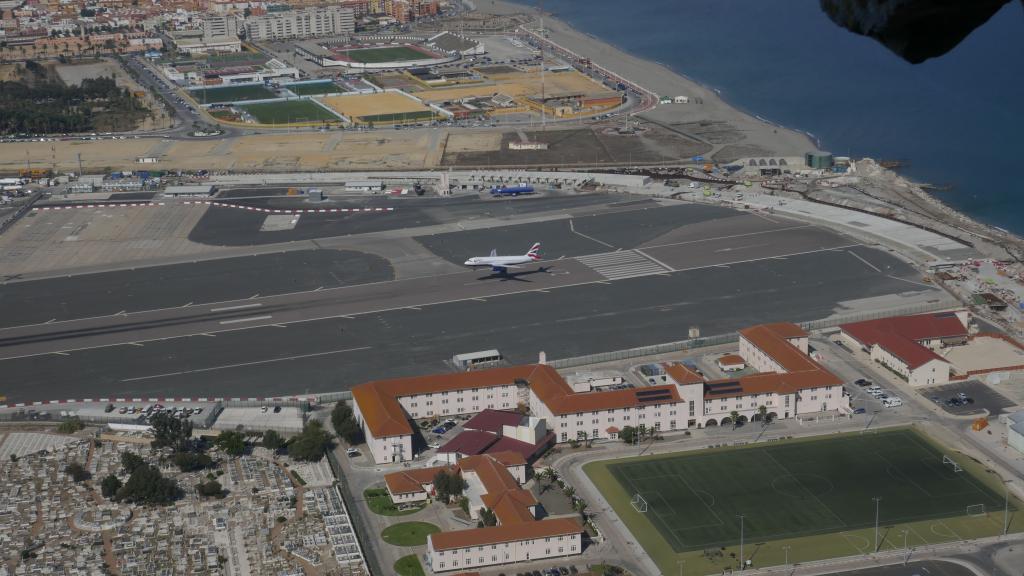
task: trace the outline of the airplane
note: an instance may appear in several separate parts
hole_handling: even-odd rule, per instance
[[[473,268],[486,266],[490,266],[493,272],[504,275],[508,273],[508,268],[520,268],[522,264],[526,264],[541,260],[539,253],[541,244],[539,242],[534,244],[526,254],[519,256],[498,256],[496,250],[492,250],[489,256],[485,257],[471,257],[463,264]]]

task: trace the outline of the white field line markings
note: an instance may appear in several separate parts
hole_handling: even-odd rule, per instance
[[[570,230],[574,233],[578,235],[594,242],[601,244],[610,248],[614,250],[616,247],[612,245],[585,234],[581,232],[575,230],[574,225],[574,220],[570,218],[569,222],[570,226]]]

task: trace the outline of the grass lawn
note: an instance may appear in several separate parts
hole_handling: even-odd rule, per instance
[[[232,86],[217,88],[212,88],[193,90],[189,92],[191,96],[198,104],[213,103],[222,103],[251,100],[267,99],[277,97],[274,92],[262,85],[245,85],[243,86]]]
[[[425,545],[429,534],[440,532],[440,528],[435,525],[424,522],[403,522],[386,527],[381,533],[381,536],[384,541],[390,544],[398,546],[416,546]]]
[[[369,488],[364,491],[364,496],[370,509],[375,513],[386,516],[402,516],[412,514],[421,510],[426,506],[426,502],[419,503],[414,507],[402,510],[398,509],[392,500],[387,490],[383,488]]]
[[[283,124],[309,122],[334,121],[340,121],[340,118],[314,103],[306,100],[291,100],[278,102],[243,105],[239,106],[251,115],[261,124]]]
[[[345,90],[333,82],[317,82],[315,83],[288,85],[284,87],[299,96],[316,95],[335,93],[341,93]]]
[[[591,463],[584,469],[663,572],[674,570],[678,560],[705,573],[738,567],[741,514],[746,556],[758,567],[783,563],[783,546],[790,546],[790,562],[867,553],[874,548],[875,497],[879,497],[879,548],[903,548],[903,530],[910,546],[994,535],[1002,531],[1004,496],[998,479],[970,458],[943,448],[911,429],[897,429],[882,432],[759,444],[755,447],[731,448]],[[630,500],[638,493],[648,505],[646,513],[637,512]],[[963,469],[960,473],[942,461],[944,455],[952,456]],[[1011,514],[1011,531],[1024,529],[1024,521]],[[1023,505],[1012,498],[1011,512]]]
[[[394,563],[394,571],[400,576],[425,576],[422,566],[416,555],[409,555],[401,558]]]
[[[364,123],[375,123],[396,124],[408,122],[413,122],[432,119],[435,115],[434,111],[421,110],[412,112],[380,114],[364,116],[358,117],[358,120]]]
[[[353,61],[363,63],[373,63],[430,59],[432,57],[422,52],[407,46],[389,46],[387,47],[357,49],[342,53],[346,55]]]

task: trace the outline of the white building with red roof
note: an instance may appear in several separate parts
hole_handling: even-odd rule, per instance
[[[928,386],[948,383],[953,373],[953,365],[937,352],[946,347],[967,344],[970,334],[970,315],[965,309],[957,311],[893,317],[840,325],[840,334],[843,341],[850,348],[863,350],[869,354],[872,360],[886,367],[906,380],[913,386]]]

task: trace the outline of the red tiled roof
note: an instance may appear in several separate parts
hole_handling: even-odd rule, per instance
[[[554,369],[541,364],[528,381],[532,392],[556,415],[639,406],[644,404],[637,395],[639,391],[645,394],[653,394],[662,390],[667,398],[660,403],[680,402],[680,398],[675,385],[652,386],[639,388],[576,393]]]
[[[683,364],[675,363],[664,363],[663,366],[669,376],[677,383],[681,385],[701,383],[705,380],[702,376]]]
[[[921,340],[967,337],[969,332],[957,315],[951,312],[908,316],[900,316],[840,325],[841,330],[866,347],[877,345],[907,364],[910,369],[914,369],[932,360],[945,360],[928,348],[920,344]]]
[[[740,334],[782,367],[786,371],[781,373],[763,373],[746,376],[736,379],[725,379],[708,382],[705,388],[705,400],[711,399],[773,393],[790,394],[805,389],[841,385],[842,381],[837,377],[788,341],[788,339],[807,336],[805,332],[795,324],[783,323],[773,323],[754,326],[741,330]]]
[[[536,445],[506,437],[501,438],[484,452],[490,455],[497,453],[509,454],[513,453],[517,455],[525,461],[529,460],[550,444],[554,437],[554,433],[549,431],[547,435]]]
[[[436,533],[429,535],[430,543],[433,549],[437,551],[512,542],[550,537],[573,535],[581,533],[582,529],[578,521],[573,518],[558,518],[489,527]]]
[[[496,450],[496,445],[490,448],[486,454],[493,458],[506,467],[517,466],[524,466],[528,463],[526,459],[521,453],[514,451],[506,451]]]
[[[466,430],[454,438],[439,449],[437,453],[452,453],[461,454],[469,456],[481,454],[489,447],[498,441],[500,437],[490,432],[475,430]]]
[[[358,404],[366,426],[375,438],[398,436],[412,434],[412,427],[409,425],[407,415],[396,398],[417,394],[509,385],[520,379],[529,380],[541,367],[553,371],[551,368],[533,365],[519,366],[478,371],[451,373],[374,381],[358,385],[352,389],[353,398]],[[555,373],[556,378],[562,378]]]
[[[467,430],[482,430],[499,434],[501,433],[504,425],[517,425],[523,420],[523,415],[517,412],[489,409],[485,409],[465,423],[464,428]]]
[[[723,366],[745,365],[745,360],[741,356],[734,354],[728,354],[723,356],[718,359],[718,363]]]
[[[492,510],[499,522],[503,525],[525,522],[533,522],[537,520],[529,508],[538,505],[536,497],[529,491],[520,488],[494,493],[489,493],[482,495],[481,499],[485,505]]]
[[[434,478],[439,471],[445,471],[450,472],[456,470],[450,466],[437,466],[435,467],[405,470],[397,472],[386,474],[384,478],[386,484],[389,490],[392,494],[405,494],[423,492],[423,485],[431,484]]]
[[[615,426],[611,426],[606,429],[606,431],[610,434],[616,434],[620,432],[619,428]]]

